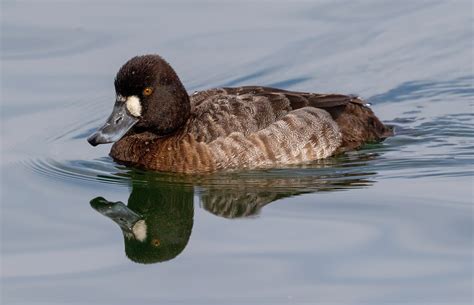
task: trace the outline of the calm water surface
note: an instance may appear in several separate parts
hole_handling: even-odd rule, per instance
[[[470,304],[473,299],[473,161],[474,137],[473,100],[473,10],[471,1],[411,1],[221,2],[83,1],[2,1],[1,192],[1,304],[306,304],[325,303],[362,304]],[[368,99],[377,115],[397,129],[397,136],[347,155],[297,167],[206,176],[186,176],[138,171],[115,164],[107,155],[111,145],[91,148],[84,138],[105,120],[114,102],[113,79],[118,67],[135,54],[160,52],[173,66],[190,92],[211,87],[259,84],[303,91],[355,93]],[[147,247],[125,239],[120,227],[103,215],[111,209],[117,213],[128,209],[146,221],[151,233]]]

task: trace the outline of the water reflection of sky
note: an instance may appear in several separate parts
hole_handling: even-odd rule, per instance
[[[473,140],[472,2],[463,1],[282,2],[219,3],[215,2],[119,2],[75,1],[63,2],[3,1],[2,6],[1,92],[2,174],[2,303],[51,303],[142,304],[169,303],[210,304],[336,302],[349,303],[472,303],[472,158]],[[143,176],[113,163],[107,155],[109,147],[89,148],[85,136],[108,115],[114,95],[112,81],[117,68],[132,55],[159,51],[175,68],[189,91],[219,86],[258,84],[305,91],[356,93],[369,99],[380,118],[396,126],[398,136],[380,144],[335,160],[293,168],[206,177],[178,178],[172,175]],[[151,194],[150,190],[164,186],[191,191],[194,210],[192,232],[182,252],[170,261],[143,266],[126,258],[122,231],[88,204],[96,196],[127,203],[136,183],[143,194]],[[247,200],[255,205],[256,213],[229,217],[245,210]]]

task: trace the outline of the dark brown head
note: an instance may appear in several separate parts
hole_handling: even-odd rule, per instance
[[[185,124],[190,114],[190,104],[187,92],[175,72],[167,62],[157,55],[145,55],[132,58],[120,68],[115,80],[116,100],[114,108],[105,125],[87,139],[91,145],[95,145],[117,141],[131,129],[136,132],[147,131],[160,135],[164,135],[173,133]]]

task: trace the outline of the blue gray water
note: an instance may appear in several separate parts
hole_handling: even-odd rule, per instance
[[[473,5],[471,1],[316,1],[312,2],[122,1],[2,1],[1,6],[1,230],[1,304],[373,304],[470,304],[473,300],[473,93]],[[108,156],[109,146],[89,147],[84,138],[105,120],[114,102],[113,79],[118,68],[131,56],[158,52],[171,63],[190,92],[217,86],[264,85],[304,91],[354,93],[368,99],[381,119],[397,128],[397,136],[345,156],[290,168],[196,177],[141,172],[115,164]],[[121,228],[94,209],[89,202],[97,197],[122,202],[157,222],[157,247],[167,250],[155,258],[137,250],[127,257]],[[163,261],[151,264],[136,263],[146,258]]]

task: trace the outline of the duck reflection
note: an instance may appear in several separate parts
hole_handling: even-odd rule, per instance
[[[132,189],[127,205],[121,202],[112,202],[100,197],[92,199],[90,203],[95,210],[114,221],[121,228],[124,238],[126,256],[134,262],[147,264],[167,261],[173,259],[183,251],[187,244],[191,235],[193,225],[194,207],[193,199],[195,194],[199,199],[199,205],[207,211],[220,217],[231,218],[250,217],[258,215],[264,206],[279,199],[307,193],[330,191],[367,187],[375,182],[369,179],[376,173],[362,170],[369,160],[377,156],[370,155],[358,156],[355,162],[344,162],[336,166],[325,161],[320,162],[314,170],[300,169],[233,174],[228,174],[194,177],[136,171],[132,170],[125,175],[131,183]]]

